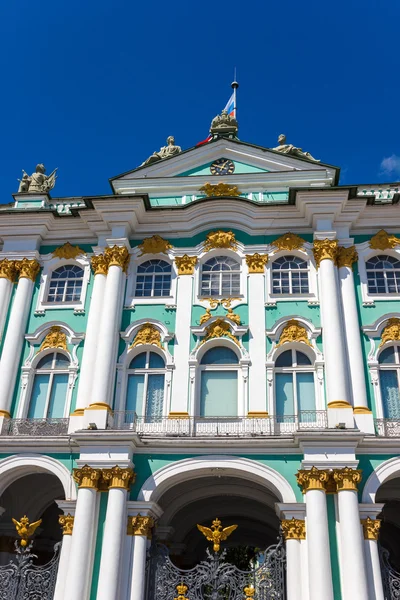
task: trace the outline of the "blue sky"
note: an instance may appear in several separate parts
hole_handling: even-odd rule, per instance
[[[325,162],[342,167],[341,184],[400,181],[400,122],[398,116],[398,100],[400,92],[398,34],[400,3],[396,0],[378,0],[322,2],[313,0],[272,2],[263,0],[219,2],[208,0],[189,2],[181,0],[142,2],[131,0],[14,0],[0,3],[0,27],[2,76],[1,113],[2,167],[0,171],[1,203],[12,201],[10,194],[16,191],[22,168],[31,173],[37,162],[44,162],[49,173],[56,166],[60,174],[52,197],[110,193],[108,178],[138,166],[172,134],[184,150],[207,136],[210,121],[224,106],[230,94],[234,65],[239,75],[238,106],[239,136],[242,140],[268,147],[275,147],[278,135],[285,132],[288,140]]]

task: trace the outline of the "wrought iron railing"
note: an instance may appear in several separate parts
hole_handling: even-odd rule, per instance
[[[375,419],[375,430],[377,436],[390,437],[400,437],[400,419]]]
[[[10,419],[5,422],[2,431],[2,435],[17,436],[53,436],[66,435],[68,431],[69,418],[57,418],[35,419],[23,418],[25,419]]]
[[[159,437],[258,437],[282,435],[293,435],[296,431],[322,430],[327,428],[327,420],[326,411],[304,411],[297,415],[255,417],[200,417],[178,418],[165,417],[159,418],[138,417],[133,411],[115,411],[113,417],[113,422],[109,424],[111,429],[122,430],[131,430],[140,436]]]

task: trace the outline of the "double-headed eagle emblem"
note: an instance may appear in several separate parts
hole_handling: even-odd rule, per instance
[[[221,522],[218,518],[214,519],[210,528],[197,524],[197,527],[206,538],[209,541],[213,543],[213,548],[214,552],[218,552],[220,549],[220,542],[226,540],[233,531],[237,529],[238,525],[233,525],[226,527],[222,529]]]
[[[35,522],[31,523],[30,524],[29,519],[26,515],[21,518],[21,521],[17,521],[16,519],[12,518],[12,520],[16,528],[17,533],[21,539],[20,543],[22,547],[28,546],[28,541],[30,537],[31,537],[42,522],[41,519]]]

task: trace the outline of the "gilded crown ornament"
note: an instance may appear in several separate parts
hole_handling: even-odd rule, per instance
[[[277,347],[289,342],[302,342],[310,346],[312,346],[308,338],[307,331],[305,327],[299,324],[298,320],[292,319],[285,326],[282,330],[279,341]]]
[[[255,593],[255,589],[252,585],[244,588],[245,598],[244,600],[254,600]]]
[[[296,234],[289,232],[287,232],[272,242],[272,245],[276,247],[279,250],[294,250],[303,249],[305,242],[305,240]]]
[[[65,244],[57,248],[53,253],[53,257],[57,257],[61,259],[74,259],[78,256],[85,254],[85,251],[78,246],[74,246],[69,243],[71,242],[66,242]]]
[[[329,471],[325,470],[320,470],[314,466],[309,470],[299,470],[296,476],[298,484],[302,487],[303,494],[311,490],[321,490],[326,491],[328,486],[331,475]]]
[[[232,231],[227,231],[217,230],[219,231],[214,231],[207,234],[206,239],[204,243],[204,251],[206,252],[215,248],[228,248],[233,250],[237,250],[237,245],[235,235]]]
[[[263,254],[256,253],[252,255],[246,255],[245,259],[248,266],[249,273],[264,273],[265,266],[268,261],[268,254]]]
[[[362,478],[362,472],[363,471],[346,467],[341,469],[337,469],[333,471],[333,478],[336,484],[337,491],[348,490],[357,491],[357,485],[361,482]]]
[[[198,261],[198,258],[194,256],[189,256],[186,254],[180,257],[175,257],[175,262],[178,269],[178,275],[194,275],[194,269]]]
[[[16,270],[15,261],[9,260],[7,258],[3,258],[5,259],[0,260],[0,278],[4,278],[10,280],[8,281],[14,282],[16,273]]]
[[[74,516],[68,513],[67,515],[60,515],[58,521],[62,528],[62,531],[63,535],[72,535],[73,531],[74,520]]]
[[[363,529],[364,539],[377,541],[379,539],[379,535],[381,524],[381,520],[377,519],[372,519],[368,516],[366,519],[362,519],[361,522]]]
[[[282,520],[281,524],[283,536],[285,540],[292,539],[297,539],[299,540],[306,539],[306,533],[305,520],[293,518],[292,519]]]
[[[52,326],[43,341],[40,347],[40,351],[44,350],[48,348],[59,348],[67,351],[67,337],[65,333],[60,326]]]
[[[338,248],[338,244],[337,240],[326,239],[324,240],[315,240],[314,242],[313,251],[316,264],[318,269],[323,260],[332,260],[336,264]]]
[[[138,245],[138,249],[142,252],[138,255],[142,256],[145,254],[159,254],[157,253],[167,254],[168,250],[173,248],[172,244],[158,235],[154,235],[151,237],[145,238],[142,243]]]
[[[399,245],[400,245],[400,238],[399,238],[392,234],[388,234],[385,230],[382,229],[370,239],[369,244],[370,248],[376,250],[381,250],[392,249]]]
[[[238,197],[241,193],[236,185],[231,185],[220,182],[217,184],[213,184],[207,183],[203,186],[199,188],[200,192],[205,194],[208,197]]]
[[[131,348],[135,347],[142,344],[153,345],[157,346],[162,349],[161,336],[160,332],[152,323],[146,323],[140,327],[136,334],[133,342],[130,347]]]
[[[122,468],[118,466],[113,467],[109,469],[102,469],[102,479],[106,484],[109,489],[118,488],[128,490],[130,489],[131,484],[133,484],[135,480],[135,475],[132,468]]]
[[[227,322],[220,318],[215,321],[209,325],[206,329],[206,334],[204,338],[201,343],[202,345],[206,342],[211,339],[217,338],[221,338],[226,337],[232,340],[235,344],[239,345],[238,339],[231,333],[230,326]]]
[[[182,583],[182,584],[176,586],[176,588],[178,595],[174,600],[191,600],[185,596],[188,590],[188,586]]]
[[[16,271],[19,273],[19,278],[27,278],[34,282],[40,270],[40,266],[39,262],[35,259],[30,259],[24,258],[20,261],[16,261],[15,264]]]
[[[212,521],[211,529],[210,528],[197,524],[197,527],[201,533],[205,536],[207,540],[213,543],[213,548],[214,552],[219,552],[220,548],[221,541],[224,541],[237,529],[238,525],[233,525],[223,528],[220,520],[217,518]]]
[[[93,468],[86,464],[81,468],[73,470],[73,480],[77,483],[79,488],[85,488],[94,489],[98,490],[99,485],[99,481],[102,474],[101,469],[97,469]]]
[[[124,246],[119,246],[115,245],[112,247],[107,247],[105,250],[104,255],[108,263],[108,266],[117,266],[122,268],[123,272],[126,272],[129,265],[130,259],[130,255],[128,249]]]
[[[98,255],[94,255],[91,259],[91,263],[92,269],[95,275],[101,274],[103,275],[107,275],[108,271],[108,262],[104,254],[100,254]]]
[[[339,246],[337,254],[337,265],[339,268],[343,267],[347,267],[352,268],[354,263],[358,261],[358,254],[356,250],[354,245],[349,247],[343,247]]]
[[[128,525],[127,534],[130,535],[141,536],[145,536],[149,539],[151,538],[152,530],[154,526],[154,518],[147,516],[142,516],[139,514],[132,517],[128,517]]]
[[[393,317],[388,320],[382,332],[381,339],[380,347],[388,342],[395,341],[400,341],[400,319]]]
[[[42,519],[32,523],[30,523],[29,518],[25,515],[18,521],[12,517],[12,521],[14,524],[18,535],[21,539],[20,544],[22,547],[26,547],[30,538],[31,538],[36,530],[40,525],[42,523]]]

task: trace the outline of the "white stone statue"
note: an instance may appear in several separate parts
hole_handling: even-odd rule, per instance
[[[211,135],[225,135],[236,136],[238,129],[238,123],[236,119],[228,114],[225,108],[222,112],[213,119],[210,127],[210,131]]]
[[[167,146],[162,147],[158,152],[155,152],[145,161],[140,166],[148,165],[153,163],[173,156],[180,153],[182,151],[180,146],[175,146],[175,140],[174,136],[169,136],[167,139]]]
[[[310,153],[302,151],[302,149],[290,144],[286,144],[286,136],[282,133],[278,138],[279,147],[272,148],[272,150],[285,154],[307,159],[316,162],[321,162],[314,158]]]
[[[45,175],[45,166],[42,164],[38,164],[34,173],[30,176],[23,170],[23,178],[17,180],[21,183],[19,185],[18,193],[28,192],[29,193],[47,193],[54,188],[57,176],[56,174],[57,168],[49,175]]]

